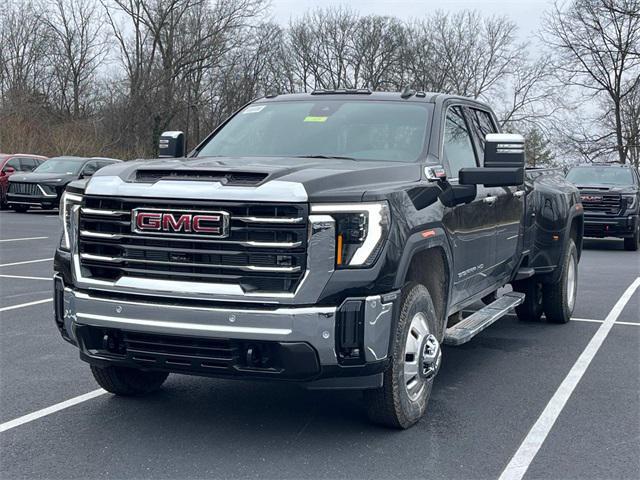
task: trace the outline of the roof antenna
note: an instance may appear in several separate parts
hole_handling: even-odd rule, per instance
[[[415,94],[415,90],[414,90],[407,86],[408,87],[405,87],[401,93],[401,98],[405,99],[408,98],[409,98]]]

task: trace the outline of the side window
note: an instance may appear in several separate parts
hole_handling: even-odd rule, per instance
[[[114,162],[104,161],[98,161],[98,169],[100,169],[107,166],[112,164]]]
[[[480,148],[484,151],[485,138],[487,134],[492,133],[497,133],[497,130],[495,126],[492,118],[490,114],[483,110],[474,109],[470,109],[471,113],[471,118],[478,136],[479,144]]]
[[[20,160],[22,171],[29,172],[33,171],[37,166],[37,164],[35,160],[31,158],[20,158]]]
[[[4,169],[8,168],[6,167],[11,167],[15,169],[15,171],[22,171],[21,165],[20,164],[20,160],[17,158],[13,158],[9,160],[5,163]]]
[[[476,167],[477,164],[471,136],[468,128],[461,108],[457,106],[448,109],[445,123],[443,145],[443,159],[449,170],[448,174],[450,178],[457,178],[459,170],[466,167]]]

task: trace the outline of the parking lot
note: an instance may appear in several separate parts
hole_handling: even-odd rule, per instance
[[[60,234],[57,213],[36,211],[24,214],[2,211],[0,215],[0,478],[494,478],[551,478],[640,479],[640,253],[624,251],[619,240],[587,240],[580,266],[578,299],[573,321],[565,325],[522,323],[513,316],[502,319],[463,347],[446,347],[442,368],[435,385],[427,417],[409,431],[387,430],[368,424],[358,392],[310,392],[292,385],[227,381],[172,375],[159,394],[144,398],[117,398],[98,390],[87,365],[80,361],[76,350],[61,339],[53,323],[51,295],[52,256]]]

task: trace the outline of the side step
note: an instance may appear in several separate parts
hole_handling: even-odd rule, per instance
[[[457,346],[466,343],[483,330],[492,324],[507,313],[510,309],[523,303],[525,297],[525,293],[515,292],[509,292],[495,300],[495,301],[456,324],[446,330],[444,341],[445,344]]]

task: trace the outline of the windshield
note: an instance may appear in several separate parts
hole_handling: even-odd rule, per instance
[[[65,158],[54,158],[46,161],[37,167],[34,171],[34,173],[48,173],[71,174],[77,174],[84,162]]]
[[[568,172],[566,179],[573,183],[580,185],[609,185],[624,186],[633,184],[633,180],[631,170],[627,168],[605,167],[574,167]]]
[[[402,161],[407,162],[418,160],[425,146],[425,137],[432,108],[431,104],[406,103],[383,101],[351,101],[320,100],[316,101],[297,101],[250,105],[238,114],[201,149],[197,156],[210,156],[253,157],[257,156],[349,158],[359,160]]]

